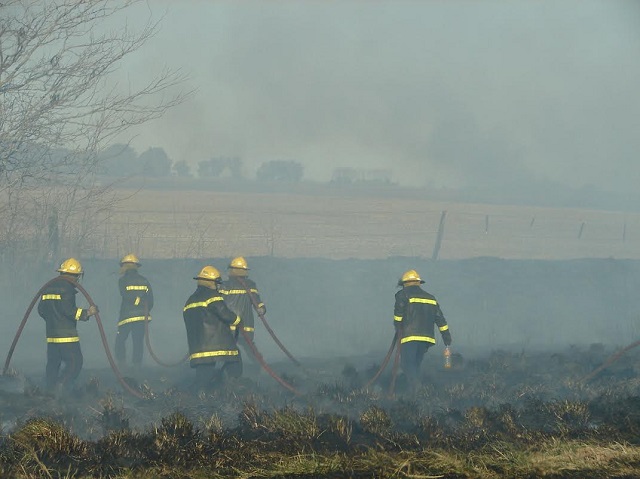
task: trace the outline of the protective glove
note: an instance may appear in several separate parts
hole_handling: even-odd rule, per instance
[[[442,338],[445,345],[446,346],[447,346],[451,345],[452,341],[451,335],[449,331],[447,330],[441,333]]]
[[[266,314],[266,307],[264,305],[262,305],[257,308],[258,315],[263,316]]]
[[[92,305],[88,308],[87,313],[87,318],[92,317],[90,316],[95,316],[99,311],[97,307],[98,306]]]

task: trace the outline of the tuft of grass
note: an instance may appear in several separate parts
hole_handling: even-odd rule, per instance
[[[318,437],[321,431],[318,425],[317,418],[314,411],[309,409],[301,413],[289,407],[268,413],[261,414],[261,426],[268,431],[277,433],[283,437],[307,440],[312,440]]]
[[[116,406],[114,400],[111,396],[109,396],[101,402],[102,410],[99,417],[99,421],[105,434],[115,431],[129,429],[129,419],[122,406]]]
[[[360,425],[365,432],[382,436],[386,435],[391,431],[393,424],[387,412],[383,409],[374,405],[365,410],[360,416]]]

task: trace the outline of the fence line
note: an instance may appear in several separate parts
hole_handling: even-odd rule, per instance
[[[482,256],[492,256],[510,259],[558,259],[603,257],[640,259],[640,215],[582,210],[542,210],[532,214],[524,209],[520,212],[483,211],[478,205],[473,205],[474,211],[467,211],[460,205],[443,210],[413,208],[409,211],[374,208],[357,212],[357,208],[340,211],[305,210],[293,203],[292,211],[254,211],[248,208],[237,210],[226,208],[204,212],[157,212],[149,209],[143,216],[133,210],[116,212],[102,227],[93,232],[84,256],[111,258],[133,251],[149,258],[176,258],[244,255],[255,256],[350,258],[383,258],[391,256],[413,256],[434,259],[458,259]]]

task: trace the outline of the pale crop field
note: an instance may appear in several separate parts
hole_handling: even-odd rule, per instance
[[[329,194],[141,190],[137,192],[121,190],[122,200],[110,216],[92,233],[93,255],[97,257],[115,257],[133,250],[147,258],[227,257],[237,255],[254,256],[348,258],[372,259],[399,256],[430,258],[434,255],[441,218],[443,223],[438,259],[457,259],[486,256],[510,259],[640,258],[640,214],[593,210],[435,202],[420,199]]]

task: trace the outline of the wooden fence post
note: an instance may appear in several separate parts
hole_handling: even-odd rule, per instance
[[[444,229],[445,222],[447,211],[443,210],[441,214],[438,230],[437,236],[431,260],[436,261],[438,258],[439,252],[441,245]]]

